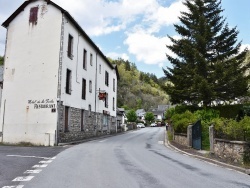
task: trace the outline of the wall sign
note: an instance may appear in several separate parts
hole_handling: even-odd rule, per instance
[[[34,109],[40,109],[47,108],[54,109],[56,108],[56,104],[55,104],[53,99],[44,99],[40,100],[28,100],[28,104],[34,105]]]

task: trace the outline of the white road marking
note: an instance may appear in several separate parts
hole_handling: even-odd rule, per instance
[[[37,174],[41,172],[43,170],[40,169],[36,169],[38,170],[28,170],[23,173],[28,174],[26,173],[31,174],[33,174],[31,173]]]
[[[18,186],[14,185],[16,186],[5,186],[1,188],[23,188],[25,186],[23,185],[16,185]]]
[[[52,161],[53,160],[50,160],[46,161],[41,161],[38,163],[48,164],[46,163],[51,163]]]
[[[33,178],[35,177],[33,176],[27,176],[23,177],[18,177],[12,180],[13,181],[29,181]]]
[[[46,159],[50,159],[52,158],[45,157],[33,156],[29,156],[15,155],[6,155],[9,157],[16,157],[29,158],[35,158]]]
[[[103,142],[107,141],[107,139],[105,140],[100,141],[98,142]]]
[[[35,165],[31,168],[44,168],[48,166],[47,164],[44,164],[40,165]]]
[[[164,142],[162,141],[158,141],[158,144],[164,144]]]

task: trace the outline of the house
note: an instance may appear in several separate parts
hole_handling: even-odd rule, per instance
[[[165,116],[165,114],[166,110],[170,108],[170,105],[158,105],[157,109],[153,109],[152,112],[154,115],[156,121],[160,121],[164,120]]]
[[[105,56],[68,12],[58,5],[49,0],[27,0],[1,25],[7,29],[3,83],[2,104],[0,116],[0,141],[7,143],[29,142],[38,145],[52,146],[61,143],[77,141],[90,137],[116,132],[117,128],[116,114],[117,82],[119,78],[117,67],[112,65]]]
[[[137,119],[144,122],[145,120],[145,115],[146,113],[144,109],[137,109],[136,111]]]

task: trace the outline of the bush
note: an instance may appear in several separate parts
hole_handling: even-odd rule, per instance
[[[173,115],[171,119],[173,124],[174,130],[175,132],[180,133],[187,133],[187,128],[189,124],[194,123],[197,119],[197,118],[194,114],[189,111],[184,112],[186,113],[181,114],[177,114]]]
[[[221,118],[214,119],[214,123],[216,134],[214,135],[218,138],[220,138],[230,140],[246,141],[250,141],[250,117],[246,116],[239,122],[235,121],[237,120]]]

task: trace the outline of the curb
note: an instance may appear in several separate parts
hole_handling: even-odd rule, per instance
[[[242,173],[244,173],[248,175],[250,175],[250,169],[246,169],[241,167],[239,167],[225,163],[212,159],[204,157],[197,155],[191,154],[182,150],[181,150],[178,148],[172,145],[171,144],[168,140],[167,138],[167,134],[165,130],[165,141],[164,145],[167,147],[169,147],[174,150],[186,155],[199,159],[205,161],[218,165],[225,168],[229,168],[229,169],[238,171]]]

